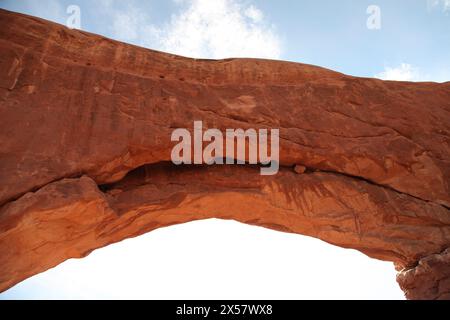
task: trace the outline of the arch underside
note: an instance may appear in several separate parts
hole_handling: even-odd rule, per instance
[[[0,264],[4,267],[0,279],[0,288],[5,289],[30,276],[57,265],[67,259],[83,257],[95,249],[166,226],[207,218],[231,219],[280,231],[312,236],[341,247],[356,249],[373,258],[394,262],[400,272],[399,277],[403,282],[411,282],[412,273],[422,259],[429,260],[433,253],[441,253],[438,260],[449,256],[445,251],[448,245],[450,218],[445,208],[365,181],[334,173],[318,172],[297,173],[290,167],[282,167],[277,176],[259,176],[259,167],[247,165],[213,166],[176,166],[170,163],[159,163],[138,168],[116,183],[99,186],[87,176],[53,182],[33,193],[29,193],[4,207],[0,213]],[[448,271],[444,263],[437,272],[442,276]],[[431,295],[427,298],[449,297],[439,291],[437,297]],[[414,298],[414,287],[407,292]]]

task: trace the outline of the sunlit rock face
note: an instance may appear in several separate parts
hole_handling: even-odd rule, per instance
[[[399,273],[398,280],[407,297],[413,299],[448,299],[450,295],[450,262],[447,249],[450,245],[450,84],[395,82],[353,77],[314,66],[288,62],[251,59],[195,60],[136,47],[32,17],[0,10],[0,194],[0,290],[5,290],[24,279],[74,257],[83,257],[94,249],[168,225],[208,218],[232,219],[281,231],[309,235],[342,247],[356,249],[371,257],[394,262]],[[261,176],[259,165],[173,165],[170,158],[172,147],[171,134],[175,128],[190,128],[197,119],[207,128],[280,129],[279,173],[271,176]]]
[[[397,280],[408,299],[435,299],[450,300],[450,293],[449,289],[450,283],[450,249],[447,249],[440,253],[431,255],[421,259],[415,267],[399,272],[397,276]]]

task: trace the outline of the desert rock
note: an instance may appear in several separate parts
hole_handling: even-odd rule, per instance
[[[205,60],[191,59],[133,46],[29,16],[0,10],[0,182],[0,291],[73,257],[83,257],[97,248],[165,226],[205,218],[232,219],[277,230],[313,236],[342,247],[356,249],[371,257],[394,262],[399,272],[398,280],[407,297],[413,299],[448,298],[450,287],[448,250],[450,242],[450,83],[424,83],[396,82],[354,77],[310,65],[289,62],[254,59]],[[174,128],[191,128],[195,120],[202,120],[205,127],[223,130],[227,128],[276,128],[280,130],[280,173],[263,178],[255,165],[207,166],[175,166],[169,162],[173,143],[170,138]],[[291,168],[300,163],[309,170],[297,175]]]

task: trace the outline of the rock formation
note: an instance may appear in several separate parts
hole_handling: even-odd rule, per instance
[[[206,218],[232,219],[277,230],[313,236],[338,246],[356,249],[371,257],[394,262],[398,271],[398,282],[409,299],[449,299],[450,292],[450,84],[395,82],[349,76],[314,66],[288,62],[252,59],[203,60],[186,58],[137,47],[32,17],[0,10],[0,217],[0,291],[71,258],[85,256],[97,248],[165,226]],[[201,120],[207,128],[280,128],[280,172],[273,176],[261,176],[256,165],[209,166],[201,165],[176,166],[169,162],[173,143],[170,139],[173,128],[192,128],[193,120]]]

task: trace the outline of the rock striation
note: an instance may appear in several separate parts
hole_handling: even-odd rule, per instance
[[[409,299],[450,299],[450,293],[450,100],[450,83],[412,83],[353,77],[318,67],[290,62],[254,59],[203,60],[187,58],[137,47],[32,17],[0,10],[0,182],[0,291],[71,258],[85,256],[95,249],[169,225],[207,218],[232,219],[281,231],[312,236],[342,247],[356,249],[373,258],[394,262],[398,271],[398,282]],[[273,176],[261,176],[256,165],[207,166],[203,165],[176,166],[169,162],[172,147],[171,132],[176,128],[191,128],[194,120],[202,120],[205,128],[280,129],[280,172]]]

